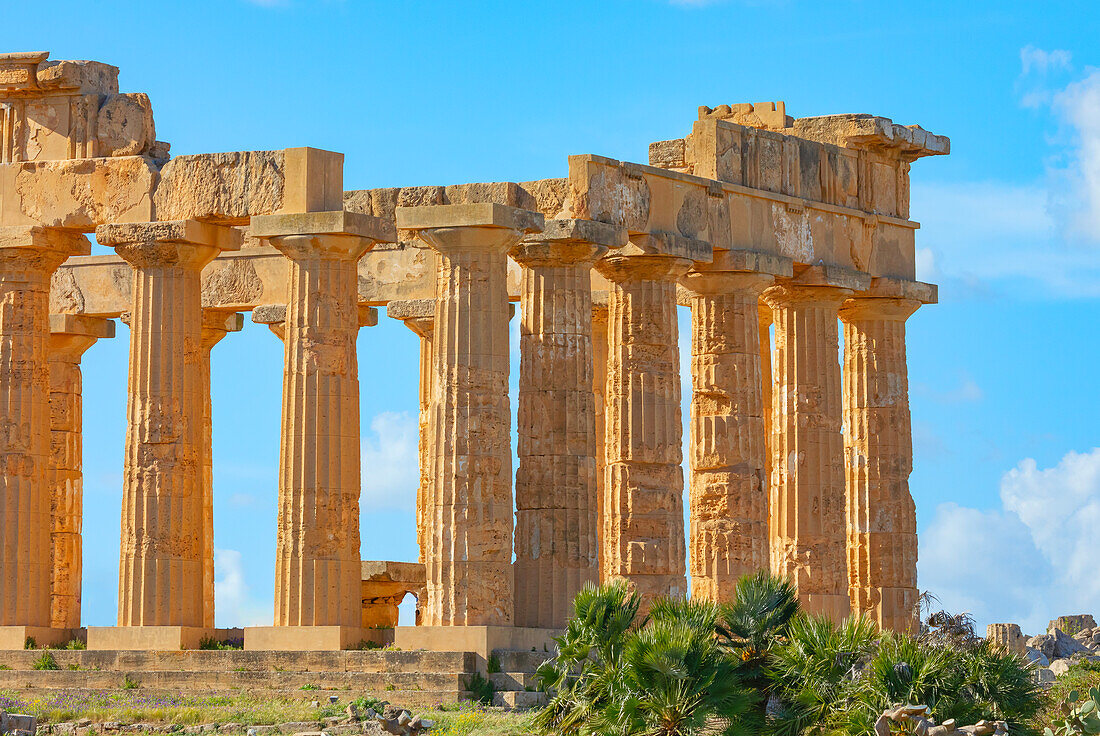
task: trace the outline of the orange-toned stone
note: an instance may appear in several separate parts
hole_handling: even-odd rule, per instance
[[[56,314],[50,316],[49,359],[51,425],[51,455],[50,470],[51,544],[50,557],[51,579],[50,627],[61,629],[75,629],[80,628],[82,563],[82,377],[80,365],[82,355],[100,338],[114,337],[114,322],[107,319],[76,315]]]
[[[841,382],[837,309],[858,288],[865,288],[870,280],[852,272],[814,268],[804,270],[798,277],[769,288],[763,295],[775,319],[775,347],[772,450],[773,456],[769,519],[772,572],[792,579],[805,610],[815,614],[826,614],[838,622],[850,613],[847,577],[844,458]]]
[[[241,233],[191,220],[124,225],[104,225],[96,229],[97,242],[111,247],[133,267],[128,418],[123,490],[118,619],[119,627],[167,627],[202,628],[204,621],[204,556],[205,552],[203,466],[204,424],[201,271],[220,251],[240,248]]]
[[[522,266],[520,368],[518,407],[519,467],[516,477],[515,583],[515,625],[539,628],[564,628],[572,611],[573,598],[584,585],[598,581],[595,420],[592,389],[591,274],[592,264],[609,249],[625,243],[625,232],[602,223],[572,220],[549,220],[542,234],[530,236],[512,251],[512,258]]]
[[[275,626],[330,626],[345,631],[361,627],[359,510],[360,478],[359,390],[355,342],[359,327],[357,299],[357,262],[375,243],[396,238],[393,228],[375,218],[340,211],[253,217],[251,235],[266,239],[289,259],[284,336],[284,374],[278,522],[276,555]]]
[[[510,411],[507,392],[509,368],[507,254],[525,232],[541,231],[544,219],[535,213],[499,205],[476,205],[397,208],[397,226],[413,231],[439,254],[434,342],[434,387],[438,392],[431,414],[431,497],[426,505],[433,516],[425,556],[428,600],[422,620],[426,626],[510,625],[514,614],[512,562],[513,511],[511,477]]]
[[[85,237],[47,228],[0,227],[0,367],[0,404],[6,412],[0,427],[0,570],[0,626],[47,628],[51,625],[51,487],[50,461],[51,431],[49,349],[49,292],[51,275],[69,255],[88,252],[89,244]]]
[[[912,468],[912,448],[905,341],[905,321],[921,305],[917,300],[890,298],[853,298],[844,303],[839,313],[844,326],[844,394],[845,460],[848,499],[847,522],[848,572],[852,612],[869,616],[883,629],[906,631],[917,625],[918,603],[917,576],[917,542],[915,506],[907,484]]]
[[[645,609],[658,596],[686,595],[684,524],[683,515],[682,434],[676,284],[692,264],[690,260],[665,254],[608,256],[596,263],[599,271],[611,284],[609,299],[609,339],[605,412],[606,460],[604,498],[605,531],[602,579],[625,578],[640,592]]]

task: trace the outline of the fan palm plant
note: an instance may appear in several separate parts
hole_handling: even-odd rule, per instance
[[[722,606],[719,631],[726,645],[734,649],[742,662],[742,674],[746,681],[761,689],[766,689],[767,680],[764,676],[764,663],[771,648],[785,637],[790,621],[801,611],[795,589],[789,581],[771,575],[765,570],[740,577],[735,589],[735,600]]]

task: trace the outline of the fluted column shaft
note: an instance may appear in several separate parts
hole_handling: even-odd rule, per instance
[[[570,615],[574,596],[585,584],[598,581],[595,420],[592,387],[591,267],[607,247],[582,243],[534,241],[521,244],[512,256],[523,267],[521,279],[521,328],[518,412],[519,468],[516,476],[515,589],[515,626],[563,629]]]
[[[200,388],[203,407],[203,440],[201,448],[202,462],[203,533],[203,626],[209,628],[215,627],[213,491],[211,372],[211,353],[214,346],[222,340],[229,331],[241,330],[241,315],[214,310],[204,310],[202,325],[201,383]]]
[[[207,245],[149,240],[117,246],[116,251],[133,266],[128,414],[122,512],[118,624],[122,626],[174,625],[196,627],[203,626],[203,517],[202,462],[203,426],[200,271],[216,255],[217,249]]]
[[[764,423],[765,469],[766,473],[765,486],[769,495],[769,507],[771,502],[770,491],[771,468],[773,457],[771,450],[772,440],[772,410],[774,375],[773,376],[770,330],[773,320],[770,308],[763,300],[758,300],[758,304],[760,352],[760,365]]]
[[[355,341],[359,327],[357,299],[357,263],[372,242],[356,236],[333,234],[272,236],[271,243],[289,259],[288,296],[284,329],[284,371],[276,561],[275,622],[277,626],[323,625],[357,627],[361,624],[361,578],[359,516],[360,474],[359,384]]]
[[[691,403],[689,515],[691,524],[689,556],[693,597],[716,601],[732,601],[740,576],[769,567],[765,437],[761,371],[758,298],[760,291],[774,280],[769,276],[748,272],[693,272],[683,279],[690,296],[692,319],[692,399]]]
[[[600,583],[604,582],[604,573],[606,569],[603,561],[606,555],[605,544],[608,519],[604,509],[606,464],[605,455],[606,426],[605,419],[605,394],[607,382],[608,338],[608,307],[605,294],[603,303],[593,305],[591,326],[592,330],[592,350],[593,378],[592,387],[595,422],[596,500],[597,540],[597,565]]]
[[[631,581],[642,596],[645,608],[656,597],[686,594],[683,506],[682,437],[676,282],[690,267],[692,261],[668,255],[610,256],[600,260],[596,267],[611,283],[609,299],[609,339],[605,417],[606,425],[604,511],[606,518],[603,579],[621,577]]]
[[[835,287],[788,284],[769,288],[763,295],[773,313],[775,330],[771,500],[772,506],[769,517],[772,571],[793,580],[804,608],[811,613],[826,614],[838,621],[849,614],[846,556],[845,484],[843,458],[841,383],[837,310],[850,291]]]
[[[39,229],[0,228],[0,417],[0,531],[0,601],[0,625],[48,627],[51,621],[51,519],[50,464],[51,420],[48,352],[49,332],[49,291],[51,275],[70,253],[77,252],[77,242],[87,243],[81,236],[58,236]]]
[[[914,625],[918,593],[916,585],[917,542],[915,508],[907,483],[913,465],[905,339],[905,320],[920,306],[918,301],[887,298],[856,298],[845,302],[839,313],[844,326],[844,394],[845,454],[848,496],[848,565],[852,611],[869,615],[881,628],[899,631],[908,630]]]
[[[82,564],[82,388],[81,356],[98,340],[94,335],[50,334],[49,345],[50,405],[51,409],[51,461],[50,466],[51,546],[50,627],[70,629],[80,628]]]
[[[434,398],[433,379],[434,374],[433,353],[434,323],[432,318],[406,319],[406,324],[417,333],[420,339],[420,349],[418,399],[419,406],[418,421],[418,443],[419,477],[416,502],[416,523],[417,527],[418,561],[423,564],[430,534],[429,522],[432,516],[428,501],[432,470],[431,455],[432,444],[430,435],[431,425],[431,409]]]
[[[511,478],[510,407],[508,397],[509,355],[508,334],[507,253],[521,234],[510,229],[485,227],[454,227],[421,232],[421,237],[440,253],[436,293],[434,347],[434,386],[438,393],[431,412],[431,460],[433,469],[426,511],[431,514],[425,559],[428,599],[422,622],[426,625],[509,625],[514,611],[512,564],[513,512]]]

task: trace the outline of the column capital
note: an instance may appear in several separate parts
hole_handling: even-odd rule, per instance
[[[717,271],[692,269],[681,278],[681,284],[688,296],[719,296],[724,294],[740,292],[750,292],[757,295],[774,282],[775,278],[772,274],[744,271]]]
[[[386,306],[387,316],[403,321],[407,327],[419,336],[430,340],[434,332],[435,307],[436,303],[434,299],[419,299],[413,300],[390,301]]]
[[[592,220],[566,218],[546,220],[542,232],[526,236],[513,250],[511,255],[516,262],[528,267],[569,265],[595,261],[610,250],[625,246],[628,234],[624,228]]]
[[[541,213],[490,203],[456,205],[438,205],[418,207],[399,207],[395,209],[397,228],[415,231],[418,237],[434,249],[442,253],[453,251],[507,251],[525,234],[543,231],[545,219]]]
[[[793,278],[787,279],[777,279],[775,285],[765,290],[762,297],[767,304],[773,308],[780,304],[800,302],[828,304],[837,306],[854,293],[869,288],[872,278],[864,273],[840,267],[828,265],[817,266],[795,266]]]
[[[679,280],[693,266],[693,261],[688,258],[668,255],[624,255],[617,254],[603,258],[596,262],[596,269],[608,280],[617,283],[623,283],[644,280],[674,282]]]
[[[96,228],[96,239],[99,244],[114,248],[119,256],[135,268],[165,267],[175,265],[200,270],[220,252],[239,250],[243,237],[241,231],[234,228],[216,225],[191,219],[173,221],[101,225]]]
[[[922,304],[919,300],[881,297],[866,297],[859,294],[842,303],[838,313],[841,320],[847,323],[864,320],[906,321]]]
[[[243,314],[207,308],[202,310],[202,318],[201,331],[203,348],[210,351],[227,333],[240,331],[243,327]]]
[[[101,338],[113,338],[115,334],[115,325],[112,319],[71,314],[50,314],[49,319],[50,332],[49,351],[49,358],[77,364],[85,351]]]
[[[856,295],[864,297],[875,297],[914,300],[922,304],[933,304],[938,303],[938,288],[935,284],[888,277],[875,277],[871,279],[870,286]]]
[[[265,324],[281,341],[285,335],[285,324],[287,317],[287,304],[269,304],[257,306],[252,312],[252,321],[257,324]],[[367,305],[357,304],[358,327],[371,327],[378,325],[378,310]]]
[[[90,253],[90,242],[83,234],[59,228],[39,226],[10,226],[0,228],[0,263],[7,264],[22,269],[32,268],[46,272],[52,272],[68,257],[74,255],[86,255]]]
[[[256,216],[251,219],[249,233],[253,237],[269,240],[273,246],[289,258],[296,260],[320,256],[331,258],[357,260],[378,242],[397,242],[396,231],[392,223],[384,219],[339,209],[339,211],[280,214]]]

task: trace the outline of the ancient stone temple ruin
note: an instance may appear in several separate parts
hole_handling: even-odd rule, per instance
[[[216,345],[242,328],[243,312],[269,327],[285,348],[273,623],[244,631],[246,649],[341,649],[396,621],[397,603],[410,591],[418,600],[418,625],[392,634],[406,648],[539,647],[567,618],[573,594],[585,583],[625,577],[645,598],[690,594],[727,600],[741,574],[767,568],[792,579],[806,609],[836,617],[864,611],[886,628],[909,627],[916,602],[916,529],[908,482],[912,461],[905,344],[905,321],[920,305],[936,302],[936,287],[915,280],[908,169],[915,158],[949,153],[948,139],[871,114],[791,118],[782,102],[701,108],[685,137],[652,144],[647,165],[588,155],[568,156],[557,179],[344,191],[341,154],[307,148],[170,157],[168,144],[157,141],[149,97],[118,92],[117,68],[90,61],[50,61],[45,53],[0,54],[0,535],[0,647],[65,641],[81,626],[81,450],[82,414],[81,355],[128,324],[130,352],[116,627],[89,627],[86,642],[95,649],[191,648],[214,628],[210,357]],[[420,485],[415,491],[420,559],[413,563],[362,561],[360,551],[360,405],[371,397],[358,383],[356,333],[378,322],[378,307],[413,330],[420,340]],[[678,306],[691,311],[690,410],[685,517]],[[518,467],[514,468],[509,394],[509,320],[519,319]],[[91,234],[114,255],[89,255]]]

